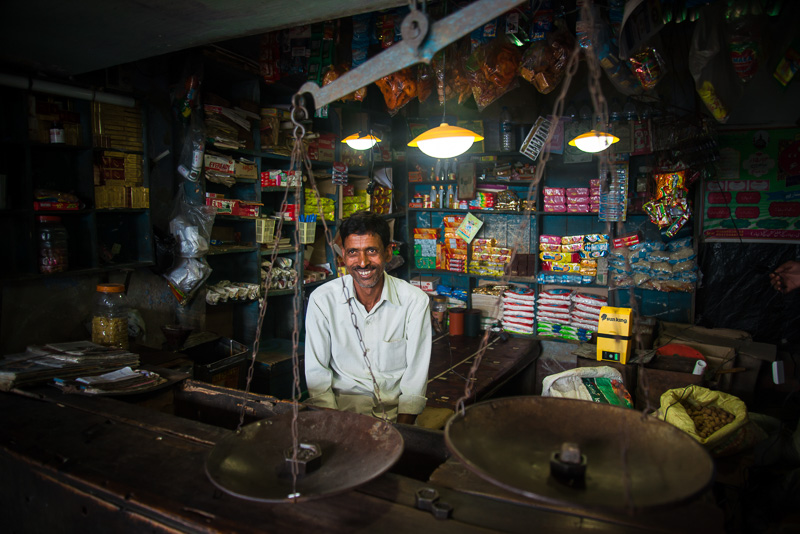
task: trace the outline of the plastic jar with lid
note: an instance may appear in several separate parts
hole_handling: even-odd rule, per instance
[[[101,284],[96,287],[93,310],[92,327],[92,341],[101,345],[124,349],[128,348],[128,304],[123,284]]]
[[[39,216],[38,219],[39,224],[38,228],[39,242],[39,271],[42,273],[52,273],[64,271],[68,269],[68,236],[66,228],[61,223],[61,217],[55,216]]]

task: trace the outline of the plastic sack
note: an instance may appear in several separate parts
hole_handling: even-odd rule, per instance
[[[692,385],[685,388],[679,388],[668,390],[661,395],[658,418],[681,429],[695,439],[715,456],[724,456],[739,452],[753,445],[758,436],[756,431],[749,423],[746,404],[737,397],[723,392],[710,390],[700,386]],[[734,416],[733,420],[706,437],[702,437],[687,410],[688,407],[705,407],[708,406],[718,408]]]
[[[507,92],[517,87],[518,83],[516,77],[521,57],[520,50],[505,37],[499,37],[481,46],[474,51],[467,61],[466,68],[472,90],[478,109],[481,111],[494,101]]]
[[[380,79],[375,82],[383,95],[389,114],[393,116],[405,105],[417,96],[417,78],[415,69],[409,67],[393,73]]]
[[[206,254],[209,249],[211,229],[213,227],[216,211],[213,207],[204,205],[191,205],[186,202],[183,188],[179,189],[169,226],[170,233],[174,236],[178,242],[177,256],[184,258],[197,258]]]
[[[597,367],[581,367],[546,376],[543,380],[542,396],[570,398],[615,405],[631,408],[633,407],[630,395],[625,387],[620,372],[611,367],[605,366]]]

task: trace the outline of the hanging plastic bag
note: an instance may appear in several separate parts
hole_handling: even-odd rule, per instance
[[[203,166],[205,149],[205,130],[203,121],[198,114],[193,114],[190,119],[189,127],[186,129],[177,168],[178,173],[183,179],[194,182],[197,182],[203,170]]]
[[[710,6],[703,17],[696,23],[690,47],[688,62],[690,72],[695,82],[696,91],[711,114],[718,122],[723,123],[728,121],[730,108],[742,95],[742,84],[737,82],[738,78],[733,74],[731,65],[726,55],[722,53],[723,46],[722,39],[719,29],[721,17],[720,11],[714,6]]]
[[[180,258],[175,264],[171,270],[163,275],[167,280],[171,291],[178,301],[181,306],[188,304],[201,286],[208,278],[212,271],[205,258]]]
[[[393,116],[405,105],[417,96],[417,79],[415,70],[412,68],[406,68],[381,78],[375,82],[381,91],[383,95],[389,114]]]
[[[574,38],[570,32],[566,30],[563,20],[559,19],[556,23],[556,30],[547,34],[546,39],[534,42],[526,51],[521,60],[519,71],[520,76],[535,86],[541,94],[547,94],[553,91],[561,82],[565,74],[567,64],[573,52],[575,44]]]
[[[434,55],[432,65],[436,79],[437,92],[440,104],[444,104],[445,100],[456,98],[460,105],[473,95],[470,83],[464,68],[465,63],[469,56],[469,39],[461,39]]]
[[[504,36],[495,39],[477,48],[472,54],[467,62],[466,69],[478,109],[481,111],[494,101],[504,94],[518,86],[516,78],[520,63],[521,55],[519,49]]]
[[[760,43],[761,39],[761,26],[760,7],[758,3],[747,0],[738,0],[733,3],[729,2],[724,14],[726,23],[725,28],[726,39],[728,46],[728,51],[731,63],[736,74],[742,82],[747,82],[756,74],[762,54]]]
[[[185,258],[197,258],[203,256],[208,252],[210,241],[210,236],[216,213],[214,207],[203,205],[192,205],[187,202],[182,188],[180,186],[169,225],[169,230],[178,242],[178,257]]]
[[[417,65],[417,95],[419,102],[424,102],[431,96],[435,83],[435,75],[431,66],[424,64]]]

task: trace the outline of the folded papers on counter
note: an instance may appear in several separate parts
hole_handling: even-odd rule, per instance
[[[40,346],[29,346],[24,353],[6,355],[0,362],[0,391],[8,391],[19,386],[43,383],[55,378],[67,379],[97,375],[126,367],[136,368],[139,364],[139,355],[125,350],[107,347],[87,341],[57,343]]]

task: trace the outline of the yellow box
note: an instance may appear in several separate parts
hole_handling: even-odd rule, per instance
[[[632,350],[632,309],[603,306],[600,313],[597,336],[597,361],[609,361],[626,364]]]

